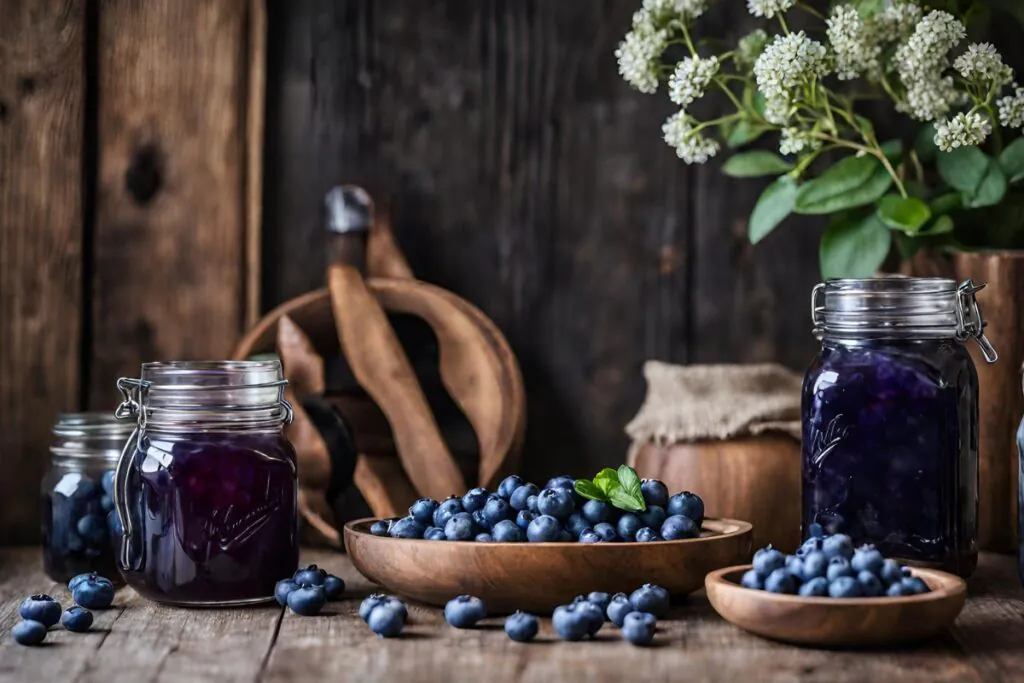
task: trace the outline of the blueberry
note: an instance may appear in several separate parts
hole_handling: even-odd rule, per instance
[[[803,557],[802,561],[803,571],[802,577],[806,581],[818,577],[827,577],[828,560],[824,553],[820,551],[812,551]]]
[[[41,623],[47,628],[54,625],[60,620],[62,611],[61,605],[49,595],[37,594],[24,599],[19,608],[19,615],[24,619]]]
[[[447,539],[451,541],[468,541],[474,538],[475,532],[473,521],[469,513],[462,512],[454,515],[446,522],[444,529],[444,533]]]
[[[626,615],[635,610],[629,598],[625,593],[617,593],[612,596],[606,609],[606,615],[609,621],[617,626],[621,627],[624,619]]]
[[[545,484],[544,488],[545,490],[559,488],[569,490],[571,491],[575,489],[575,479],[568,476],[559,476],[551,479]]]
[[[12,627],[11,632],[12,637],[18,644],[30,646],[38,645],[45,639],[47,631],[47,627],[41,623],[33,620],[26,620],[18,623]]]
[[[741,578],[740,585],[746,588],[760,590],[764,588],[764,582],[760,575],[755,570],[751,569],[745,572]]]
[[[860,583],[854,577],[845,575],[837,578],[829,582],[828,592],[831,597],[836,598],[854,598],[861,597],[863,593]]]
[[[552,488],[543,490],[538,496],[538,509],[542,515],[549,515],[555,517],[567,517],[574,511],[574,501],[570,491],[563,488]]]
[[[67,533],[66,542],[68,549],[74,552],[79,552],[83,550],[85,546],[85,542],[76,531],[69,530]]]
[[[518,611],[506,618],[504,629],[510,639],[517,642],[530,642],[535,638],[539,630],[539,621],[536,616]]]
[[[580,512],[574,512],[564,521],[564,527],[572,534],[574,538],[579,536],[584,531],[592,526]]]
[[[524,485],[525,482],[519,477],[515,475],[512,475],[505,478],[498,486],[497,493],[500,497],[507,501],[509,500],[516,489]]]
[[[90,579],[97,581],[105,582],[112,585],[112,583],[109,579],[100,576],[95,572],[90,572],[88,573],[80,574],[74,577],[68,582],[67,587],[69,592],[74,590],[77,585]]]
[[[115,474],[115,470],[105,470],[101,478],[101,487],[104,493],[108,496],[113,496]]]
[[[835,556],[830,559],[826,572],[826,576],[830,583],[841,577],[847,577],[852,578],[856,575],[850,565],[849,561],[841,556]]]
[[[430,498],[421,498],[414,502],[409,509],[409,516],[413,517],[418,523],[424,526],[431,526],[433,519],[433,515],[440,503]]]
[[[889,597],[900,597],[909,595],[913,595],[905,589],[901,582],[897,582],[890,585],[887,589],[885,594]]]
[[[333,574],[328,574],[323,585],[324,591],[328,601],[335,601],[341,599],[345,591],[346,585],[343,579]]]
[[[659,506],[663,508],[668,505],[669,495],[667,487],[662,481],[655,479],[643,479],[641,482],[641,492],[647,506]]]
[[[490,533],[482,533],[477,535],[474,539],[475,542],[493,542],[494,540]]]
[[[537,515],[525,509],[518,512],[515,521],[516,525],[521,528],[525,532],[528,528],[530,523],[535,519]]]
[[[493,526],[486,518],[482,508],[473,512],[471,516],[478,529],[487,530],[489,531]]]
[[[527,537],[530,542],[553,542],[558,540],[562,529],[557,519],[551,516],[545,515],[540,515],[529,524],[527,531]]]
[[[771,572],[766,578],[764,584],[765,590],[773,593],[788,594],[796,594],[798,583],[797,579],[788,571],[784,568],[779,568]]]
[[[700,529],[696,523],[688,517],[680,515],[674,515],[667,518],[661,526],[661,536],[666,540],[678,540],[698,537],[700,533]]]
[[[287,597],[287,604],[290,609],[297,614],[304,616],[314,616],[320,613],[327,600],[324,588],[320,585],[316,585],[308,584],[302,584],[296,589],[289,593]]]
[[[787,555],[785,558],[785,569],[799,581],[805,580],[803,560],[795,555]]]
[[[759,550],[754,554],[752,562],[753,569],[759,573],[762,577],[766,577],[776,570],[785,567],[785,555],[770,545]]]
[[[535,496],[539,494],[539,489],[533,483],[528,483],[520,486],[513,492],[509,499],[509,503],[515,510],[519,511],[528,509],[528,501],[531,496]]]
[[[607,503],[602,501],[592,500],[587,500],[584,504],[581,511],[586,520],[593,525],[599,523],[608,522],[612,516],[612,507]]]
[[[808,533],[810,537],[815,538],[819,538],[824,537],[825,533],[822,525],[816,522],[814,522],[809,525],[808,529]]]
[[[634,541],[637,531],[644,526],[641,520],[636,514],[630,513],[625,513],[619,520],[616,529],[618,536],[625,541]]]
[[[390,526],[389,535],[394,538],[416,539],[422,537],[424,530],[424,526],[411,517],[406,517],[396,521]]]
[[[885,560],[880,551],[871,545],[864,545],[855,550],[851,560],[851,566],[855,572],[859,573],[866,571],[877,576],[879,575],[884,564]]]
[[[100,505],[101,509],[104,513],[108,513],[112,511],[114,507],[113,499],[108,495],[104,494],[100,500]]]
[[[433,514],[433,525],[443,529],[447,522],[454,514],[465,511],[460,498],[454,497],[450,497],[440,503]]]
[[[640,612],[631,612],[624,617],[622,628],[622,637],[634,645],[642,646],[649,645],[653,640],[656,629],[656,619],[652,614]]]
[[[604,539],[596,533],[590,527],[582,531],[578,538],[578,542],[583,543],[600,543],[604,542]]]
[[[590,611],[582,607],[583,602],[556,607],[552,616],[552,625],[557,635],[565,641],[575,641],[582,640],[588,633],[593,624],[593,619]]]
[[[606,542],[614,542],[619,540],[615,527],[608,523],[603,522],[596,524],[593,528],[593,532]]]
[[[527,509],[534,514],[539,514],[538,502],[539,498],[536,494],[528,497],[527,502]]]
[[[648,505],[645,511],[637,513],[644,525],[658,531],[666,520],[667,516],[663,507],[656,505]]]
[[[479,487],[472,489],[463,496],[461,500],[464,511],[472,513],[483,509],[490,494],[486,488]]]
[[[879,574],[882,581],[886,586],[902,581],[903,575],[900,565],[896,560],[890,559],[885,559]]]
[[[580,597],[574,604],[576,612],[582,615],[587,622],[587,635],[593,638],[605,623],[605,613],[601,608],[580,595]]]
[[[669,498],[666,511],[669,516],[678,515],[682,515],[687,517],[694,521],[699,527],[702,524],[704,516],[704,504],[702,499],[697,495],[688,491],[684,491]]]
[[[382,606],[397,611],[401,616],[404,622],[408,620],[408,610],[405,604],[397,598],[393,596],[384,596],[383,600],[376,606]]]
[[[568,543],[577,541],[578,539],[574,538],[572,534],[566,529],[562,528],[558,533],[557,542]]]
[[[901,581],[901,585],[906,593],[912,595],[921,594],[930,592],[930,590],[926,583],[921,578],[910,576],[912,577],[904,577]]]
[[[372,609],[388,599],[387,595],[380,593],[373,593],[365,598],[361,603],[359,609],[359,616],[366,622]]]
[[[370,532],[372,535],[379,536],[388,536],[391,523],[387,520],[378,520],[371,525]]]
[[[647,542],[663,540],[656,531],[648,527],[643,527],[636,532],[635,541],[640,542]]]
[[[74,602],[83,607],[90,609],[105,609],[111,606],[114,596],[114,588],[108,580],[88,579],[77,585],[72,594]]]
[[[103,542],[107,536],[107,529],[105,521],[103,517],[97,514],[87,514],[78,520],[76,527],[79,536],[89,543],[96,544]]]
[[[486,617],[486,609],[483,601],[478,598],[467,595],[460,595],[447,603],[444,609],[444,616],[447,623],[456,628],[465,629],[473,627],[476,623]]]
[[[381,638],[386,638],[397,637],[401,632],[405,624],[405,618],[402,612],[389,604],[385,603],[374,607],[370,612],[366,621],[370,629]]]
[[[881,581],[872,571],[862,570],[857,575],[857,579],[861,586],[862,593],[866,597],[877,597],[883,595],[884,589]]]
[[[662,587],[651,584],[644,584],[630,595],[629,599],[635,610],[652,614],[658,618],[664,618],[668,613],[670,603],[670,599],[668,591]]]
[[[423,536],[424,540],[443,541],[448,540],[445,531],[446,530],[436,527],[429,527],[424,531]]]
[[[610,602],[611,597],[608,593],[596,591],[588,594],[586,598],[588,601],[598,606],[601,610],[603,616]]]
[[[842,557],[848,560],[852,558],[853,552],[853,545],[850,537],[844,534],[837,534],[823,538],[822,550],[830,560],[834,557]]]
[[[293,577],[293,581],[300,586],[307,584],[310,585],[320,586],[324,585],[327,576],[327,572],[315,564],[311,564],[296,571]]]
[[[828,595],[829,587],[828,581],[823,577],[814,577],[799,587],[798,595],[805,597],[824,597]]]
[[[807,539],[796,551],[796,555],[800,557],[804,557],[812,552],[819,552],[822,550],[823,540],[816,537]]]
[[[83,632],[88,630],[92,625],[94,618],[92,612],[79,606],[73,606],[64,612],[61,622],[66,630],[74,632]]]
[[[494,525],[492,532],[492,536],[495,541],[501,543],[518,543],[526,541],[526,536],[523,530],[513,522],[509,520],[503,520]]]
[[[500,497],[492,495],[488,500],[483,510],[483,515],[487,522],[492,526],[503,520],[510,520],[514,519],[516,513],[506,500]]]
[[[292,579],[285,579],[279,581],[276,583],[274,592],[275,598],[280,605],[285,606],[287,605],[287,598],[290,593],[299,588],[299,584],[295,583]]]

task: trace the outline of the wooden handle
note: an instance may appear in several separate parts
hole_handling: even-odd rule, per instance
[[[367,248],[367,272],[369,276],[400,279],[413,279],[414,275],[409,265],[395,239],[392,228],[390,209],[385,205],[376,208],[372,227]]]
[[[370,293],[360,272],[351,266],[335,265],[329,268],[328,281],[335,324],[342,350],[360,384],[374,400],[388,419],[402,465],[420,494],[439,499],[465,491],[465,482],[441,436],[440,431],[407,357],[376,298]]]
[[[325,219],[325,226],[330,236],[328,247],[330,264],[341,264],[350,266],[361,272],[365,272],[367,257],[367,242],[374,219],[374,204],[369,194],[361,187],[349,185],[330,188],[324,199]]]

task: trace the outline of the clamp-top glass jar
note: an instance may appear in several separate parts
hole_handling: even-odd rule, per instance
[[[144,596],[155,601],[181,605],[240,605],[272,600],[276,581],[293,575],[298,563],[297,479],[295,453],[283,433],[283,426],[291,420],[291,407],[284,398],[285,382],[279,361],[143,363],[140,378],[117,380],[125,400],[117,410],[118,418],[134,417],[138,424],[118,463],[115,481],[115,501],[124,533],[117,561],[128,584]]]
[[[44,570],[54,581],[65,582],[76,575],[94,571],[115,581],[119,580],[114,557],[114,536],[117,531],[117,519],[112,499],[113,469],[133,429],[107,413],[74,413],[60,416],[53,429],[54,440],[51,446],[52,467],[42,480],[42,530]]]
[[[995,362],[996,354],[983,334],[984,323],[974,295],[982,287],[946,279],[892,277],[888,278],[831,280],[815,287],[812,297],[812,314],[822,350],[806,371],[802,396],[803,534],[809,535],[812,524],[820,524],[827,533],[848,533],[856,544],[873,543],[886,555],[913,563],[940,567],[967,577],[977,566],[978,459],[978,378],[964,341],[975,338],[987,362]]]

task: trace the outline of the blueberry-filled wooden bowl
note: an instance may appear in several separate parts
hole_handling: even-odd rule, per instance
[[[463,541],[436,541],[372,536],[368,529],[376,519],[357,520],[344,525],[344,540],[350,559],[362,574],[390,591],[430,605],[442,606],[456,595],[469,594],[483,599],[490,613],[501,614],[520,610],[549,614],[556,606],[569,602],[578,594],[596,591],[628,593],[647,582],[662,586],[674,597],[682,597],[702,587],[707,572],[742,561],[751,555],[751,524],[744,521],[705,517],[699,538],[667,541],[598,543],[559,542],[537,543],[506,543]]]
[[[750,564],[721,569],[708,574],[705,583],[710,604],[724,619],[749,632],[771,639],[799,645],[836,648],[883,647],[919,641],[939,634],[956,620],[965,603],[966,583],[958,576],[932,569],[912,568],[912,575],[920,578],[929,586],[930,592],[910,596],[857,598],[803,597],[748,588],[740,586],[740,578],[751,568]]]

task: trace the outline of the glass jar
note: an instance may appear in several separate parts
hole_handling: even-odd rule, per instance
[[[1017,433],[1018,463],[1019,463],[1018,476],[1018,541],[1019,553],[1018,557],[1019,565],[1019,573],[1022,583],[1024,583],[1024,417],[1022,417]],[[1022,367],[1022,390],[1024,390],[1024,367]]]
[[[52,465],[42,482],[41,492],[42,508],[41,520],[44,570],[49,577],[63,584],[76,575],[93,571],[114,581],[121,581],[116,567],[113,538],[117,527],[117,518],[112,499],[113,472],[120,454],[132,431],[131,427],[104,413],[78,413],[59,416],[53,431],[54,439],[50,449]]]
[[[118,463],[115,482],[115,500],[124,531],[118,561],[126,582],[142,595],[157,602],[189,606],[220,606],[250,604],[272,599],[276,582],[293,574],[299,564],[296,455],[282,429],[291,419],[292,409],[285,399],[281,363],[274,360],[143,363],[140,379],[119,379],[118,386],[125,398],[116,415],[135,418],[138,424]]]
[[[984,323],[974,295],[981,287],[944,278],[888,278],[831,280],[816,286],[812,295],[812,316],[822,349],[805,374],[802,398],[803,534],[806,539],[815,523],[827,533],[848,533],[856,545],[873,543],[885,554],[913,564],[938,567],[966,576],[976,567],[978,510],[978,382],[976,370],[964,343],[971,336],[980,344],[986,361],[995,362],[996,354],[983,334]]]

